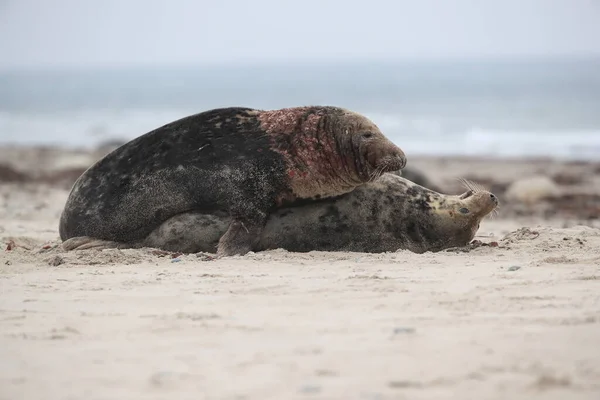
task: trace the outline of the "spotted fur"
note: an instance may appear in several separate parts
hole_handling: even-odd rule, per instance
[[[481,220],[498,207],[498,200],[493,194],[481,188],[474,190],[470,189],[462,195],[444,195],[421,186],[394,174],[384,174],[380,179],[357,188],[352,192],[336,197],[280,209],[270,215],[256,247],[256,251],[280,248],[298,252],[317,251],[351,251],[376,253],[405,249],[417,253],[432,252],[468,244],[477,232]],[[194,252],[214,252],[220,235],[228,226],[228,218],[224,215],[192,213],[177,216],[165,222],[138,246],[156,247],[171,251]]]

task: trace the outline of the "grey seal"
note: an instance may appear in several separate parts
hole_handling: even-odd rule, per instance
[[[321,251],[344,251],[374,253],[408,250],[416,253],[435,252],[449,248],[465,246],[473,239],[483,218],[497,211],[499,202],[495,195],[474,183],[464,181],[467,190],[459,195],[448,195],[430,190],[393,173],[386,173],[377,180],[358,187],[347,194],[279,209],[270,215],[254,251],[270,250],[280,248],[296,252]],[[175,216],[167,220],[143,240],[134,244],[118,244],[114,247],[152,247],[174,252],[191,253],[202,252],[215,253],[220,237],[229,225],[230,218],[226,212],[203,213],[191,212]]]
[[[182,118],[158,128],[128,142],[109,153],[85,171],[73,185],[60,219],[59,232],[65,249],[105,248],[141,242],[170,218],[197,212],[207,214],[223,210],[229,218],[228,225],[219,238],[217,252],[219,256],[241,255],[255,249],[269,215],[278,209],[299,200],[322,199],[346,193],[388,171],[401,170],[406,164],[406,158],[402,150],[388,139],[371,120],[358,113],[334,106],[306,106],[271,110],[261,110],[243,107],[217,108]]]

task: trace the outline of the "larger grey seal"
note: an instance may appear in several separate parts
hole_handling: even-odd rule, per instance
[[[465,181],[468,190],[460,195],[445,195],[423,187],[395,174],[389,173],[374,181],[361,186],[346,194],[331,198],[307,202],[303,205],[281,208],[270,215],[255,248],[256,251],[280,248],[295,252],[320,251],[349,251],[374,253],[395,251],[405,249],[417,253],[440,251],[447,248],[465,246],[471,241],[479,228],[482,219],[497,209],[498,201],[495,195],[475,184]],[[191,212],[175,216],[167,220],[143,240],[136,243],[116,243],[114,247],[152,247],[169,251],[189,253],[202,252],[215,253],[220,236],[227,230],[230,218],[225,212],[215,212],[208,214]]]
[[[74,184],[60,219],[59,231],[65,250],[112,247],[118,243],[134,243],[144,239],[164,222],[178,215],[193,212],[209,213],[223,209],[231,219],[219,240],[217,253],[222,256],[244,254],[255,248],[269,214],[277,208],[301,199],[317,199],[340,195],[376,178],[385,172],[402,169],[407,162],[403,151],[386,138],[372,121],[357,113],[334,106],[308,106],[271,110],[262,110],[240,107],[214,109],[189,116],[162,126],[127,143],[108,154],[88,169]]]

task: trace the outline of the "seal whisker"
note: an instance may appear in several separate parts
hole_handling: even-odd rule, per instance
[[[492,212],[492,217],[496,217],[499,216],[500,210],[500,206],[496,206]]]
[[[378,169],[377,167],[375,170],[374,168],[374,170],[370,172],[369,177],[369,182],[373,181]]]
[[[383,173],[383,171],[384,167],[382,166],[376,170],[376,173],[374,177],[373,181],[377,180]]]
[[[472,191],[474,195],[475,194],[483,191],[487,191],[487,189],[482,185],[467,179],[463,178],[458,178],[457,180],[468,190]]]
[[[478,191],[487,191],[489,190],[482,185],[478,183],[472,183],[474,184],[477,189],[478,187]]]
[[[380,178],[383,174],[383,172],[386,166],[386,164],[384,163],[373,171],[371,174],[370,179],[369,181],[372,182]]]
[[[456,180],[468,191],[473,191],[473,189],[469,181],[464,178],[457,178]]]

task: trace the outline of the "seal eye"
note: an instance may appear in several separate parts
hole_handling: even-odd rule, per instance
[[[363,138],[368,139],[374,136],[373,135],[371,132],[365,132],[367,133],[363,133],[362,136]]]
[[[470,211],[466,208],[463,208],[459,209],[459,212],[463,214],[468,214],[469,212]]]

